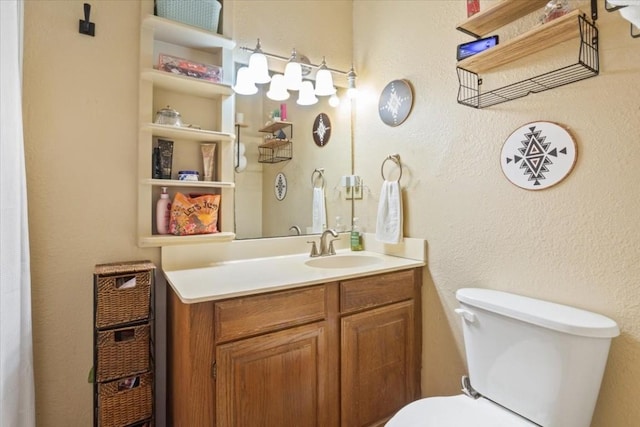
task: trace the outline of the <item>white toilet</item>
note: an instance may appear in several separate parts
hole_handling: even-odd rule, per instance
[[[469,377],[463,378],[463,395],[425,398],[411,403],[403,408],[388,421],[385,427],[536,427],[589,427],[591,421],[608,355],[611,339],[619,334],[618,326],[613,320],[601,315],[567,306],[488,289],[466,288],[457,291],[456,296],[462,307],[455,310],[462,318]]]

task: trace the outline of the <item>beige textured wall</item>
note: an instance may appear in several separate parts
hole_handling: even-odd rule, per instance
[[[92,2],[91,21],[96,23],[96,38],[78,34],[78,20],[83,17],[83,0],[34,0],[25,2],[24,102],[25,140],[31,246],[35,375],[38,425],[42,427],[74,426],[85,427],[92,423],[92,387],[86,380],[92,362],[93,270],[96,263],[149,258],[159,266],[159,249],[139,249],[136,244],[138,100],[138,50],[141,6],[138,0],[100,0]],[[254,45],[256,36],[262,37],[265,50],[288,56],[293,43],[313,61],[321,59],[310,53],[337,59],[331,66],[342,69],[349,68],[351,55],[351,1],[236,1],[225,0],[225,35],[238,38],[239,45]],[[318,37],[328,25],[336,26],[322,51],[316,48]]]
[[[459,320],[452,315],[456,289],[467,286],[499,289],[574,305],[608,315],[618,322],[623,333],[613,343],[592,427],[628,427],[640,424],[640,405],[636,404],[640,388],[640,242],[640,199],[637,194],[640,177],[640,138],[637,131],[640,120],[640,43],[628,36],[629,28],[617,13],[607,13],[599,1],[600,56],[601,76],[480,111],[456,104],[458,84],[455,68],[455,47],[471,38],[455,30],[456,25],[466,17],[464,1],[355,1],[354,6],[354,52],[361,92],[356,110],[355,143],[356,170],[372,188],[369,199],[355,205],[356,212],[373,229],[380,183],[379,167],[386,154],[400,153],[404,166],[405,234],[428,240],[428,259],[424,295],[423,395],[459,393],[459,377],[465,372]],[[578,144],[578,161],[572,173],[557,186],[536,193],[517,188],[504,178],[498,161],[502,145],[511,132],[526,123],[540,120],[557,122],[569,128]],[[383,125],[377,114],[378,95],[389,81],[402,78],[410,80],[415,89],[413,110],[407,121],[396,129]],[[563,61],[566,65],[575,61],[577,53],[575,47]],[[523,63],[522,72],[537,66],[534,58]],[[544,53],[544,61],[562,61]]]
[[[453,29],[464,16],[462,1],[354,1],[353,48],[362,96],[357,105],[356,138],[356,169],[370,187],[372,196],[356,205],[357,213],[371,224],[374,218],[381,160],[392,151],[400,153],[406,165],[406,234],[429,240],[429,262],[425,283],[425,340],[423,388],[425,395],[457,393],[459,376],[464,372],[457,319],[451,317],[456,289],[465,285],[498,288],[568,303],[607,314],[619,322],[623,333],[614,342],[593,427],[625,427],[639,424],[640,410],[634,397],[640,392],[640,323],[638,197],[640,146],[638,142],[640,44],[630,38],[618,15],[600,11],[602,76],[480,112],[456,104],[455,45],[469,39]],[[132,259],[159,259],[158,249],[143,250],[136,247],[137,66],[140,8],[138,1],[93,1],[92,20],[97,24],[95,39],[77,33],[77,23],[82,15],[82,1],[38,1],[25,1],[24,119],[31,235],[33,316],[38,426],[87,426],[91,423],[92,391],[85,378],[92,361],[92,274],[95,263]],[[537,193],[517,189],[503,178],[497,157],[504,140],[518,126],[533,120],[551,120],[568,125],[578,141],[579,158],[573,173],[559,186]],[[240,13],[233,19],[240,44],[250,43],[259,32],[267,49],[287,53],[292,39],[321,33],[299,49],[310,52],[328,45],[327,57],[350,56],[351,36],[340,37],[341,44],[324,42],[337,29],[350,28],[351,17],[344,19],[344,2],[315,1],[336,11],[333,19],[303,24],[289,12],[305,2],[271,1],[273,15],[264,15],[259,28],[248,29]],[[408,77],[416,89],[414,112],[400,128],[383,126],[377,115],[377,96],[388,80]],[[250,14],[257,1],[245,1],[242,14]],[[342,69],[350,65],[348,60],[335,66]]]
[[[96,23],[96,38],[78,34],[78,21],[83,15],[83,1],[25,1],[24,115],[32,274],[34,354],[38,426],[71,426],[86,427],[92,423],[92,385],[87,382],[87,375],[92,364],[93,270],[95,264],[123,260],[150,259],[157,262],[160,252],[156,249],[140,250],[136,244],[137,171],[137,134],[138,52],[140,5],[137,1],[92,1],[91,20]]]

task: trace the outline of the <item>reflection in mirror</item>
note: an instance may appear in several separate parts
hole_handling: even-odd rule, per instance
[[[296,105],[298,91],[292,91],[289,100],[279,102],[273,101],[264,96],[269,85],[262,85],[258,94],[250,96],[236,95],[236,111],[242,118],[245,126],[239,127],[239,138],[247,163],[243,171],[235,173],[235,219],[237,239],[286,236],[313,233],[313,201],[314,187],[321,187],[320,175],[313,171],[323,169],[327,227],[347,230],[351,223],[352,201],[345,198],[345,190],[341,185],[341,176],[352,174],[351,123],[351,104],[345,95],[346,89],[338,89],[338,95],[341,101],[338,107],[329,106],[328,97],[320,97],[317,104],[309,106]],[[276,148],[265,148],[265,144],[271,142],[268,138],[278,134],[280,130],[271,131],[268,126],[275,122],[271,116],[281,111],[281,104],[285,104],[287,120],[291,125],[283,128],[284,136],[292,141],[291,145],[266,144]],[[331,129],[329,142],[321,147],[314,142],[313,126],[317,116],[323,112],[329,117]],[[286,191],[283,196],[282,179],[278,174],[283,174],[286,179]],[[292,159],[280,161],[283,156]]]

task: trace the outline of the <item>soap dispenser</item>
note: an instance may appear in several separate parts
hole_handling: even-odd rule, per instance
[[[352,230],[350,236],[350,245],[352,251],[361,251],[364,249],[362,239],[362,235],[360,227],[358,223],[359,219],[355,216],[353,219],[353,225]]]
[[[157,202],[156,209],[156,226],[158,234],[168,234],[169,230],[169,225],[171,209],[171,202],[168,195],[167,191],[167,187],[162,187],[162,192]]]

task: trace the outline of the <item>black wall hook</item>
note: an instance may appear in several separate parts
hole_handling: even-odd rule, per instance
[[[95,36],[95,24],[92,22],[90,22],[90,17],[91,5],[87,3],[84,3],[84,20],[81,19],[79,22],[79,33],[92,36]]]

